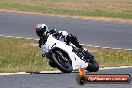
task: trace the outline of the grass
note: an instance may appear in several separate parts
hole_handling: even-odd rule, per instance
[[[3,72],[36,72],[43,71],[56,70],[55,68],[51,68],[48,64],[48,60],[46,58],[42,59],[41,55],[40,50],[39,48],[36,40],[27,40],[22,38],[20,39],[10,38],[4,37],[0,37],[0,70],[1,74]],[[85,46],[97,59],[100,65],[100,67],[113,66],[131,65],[132,63],[132,51],[119,50],[107,49],[97,48],[91,47],[87,47]]]
[[[36,47],[37,41],[32,40],[18,39],[2,37],[0,37],[0,52],[1,50],[0,55],[0,72],[20,72],[18,71],[24,72],[22,71],[30,72],[46,70],[49,71],[47,70],[52,70],[54,69],[50,67],[49,68],[48,63],[46,59],[42,59],[41,57],[40,50],[38,47],[37,45]]]
[[[86,46],[87,49],[91,52],[92,52],[92,53],[96,58],[100,65],[100,67],[113,67],[118,66],[116,67],[121,66],[131,66],[132,64],[132,51],[128,50],[118,49],[110,49],[100,48],[102,47],[98,48],[97,48],[89,46],[90,47]]]
[[[24,11],[29,11],[45,13],[54,14],[72,15],[77,16],[98,16],[120,18],[127,18],[131,19],[132,17],[132,0],[0,0],[0,9],[12,9]]]

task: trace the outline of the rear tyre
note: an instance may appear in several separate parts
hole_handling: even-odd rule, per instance
[[[49,61],[49,65],[54,68],[56,67],[54,63],[51,61]]]
[[[67,56],[66,52],[65,52],[62,50],[56,49],[58,50],[53,50],[51,56],[51,58],[57,68],[64,73],[71,73],[73,69],[72,70],[72,66],[70,58]]]

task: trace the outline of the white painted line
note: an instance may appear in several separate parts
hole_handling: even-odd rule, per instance
[[[132,68],[132,66],[122,66],[120,67],[106,67],[98,69],[100,70],[105,70],[114,69],[127,68]]]
[[[14,37],[12,36],[5,36],[8,37]]]
[[[38,39],[33,39],[36,40],[40,40]]]
[[[18,72],[16,73],[0,73],[0,75],[23,75],[35,73],[35,72],[28,72],[30,73],[26,72],[28,73],[24,72]],[[50,74],[51,73],[63,73],[61,71],[57,70],[55,71],[46,71],[36,72],[37,73],[41,74],[45,73],[49,74],[48,73]]]
[[[122,48],[111,48],[113,49],[120,50]]]
[[[42,71],[39,73],[63,73],[59,70],[55,70],[57,71]]]
[[[23,72],[20,72],[16,73],[0,73],[0,75],[16,75],[21,74],[19,75],[24,74],[31,74],[29,73]]]
[[[22,37],[14,37],[17,38],[24,38]]]
[[[0,36],[4,36],[5,35],[0,35]]]
[[[91,45],[85,45],[88,46],[92,46],[98,48],[111,49],[121,49],[123,48],[118,48],[106,47],[97,46]],[[9,37],[19,38],[30,39],[37,40],[38,41],[40,39],[32,38],[19,37],[12,36],[0,35],[0,36]],[[124,49],[122,50],[127,50],[132,51],[132,49]],[[86,44],[82,44],[80,45],[84,45]]]
[[[122,66],[120,67],[106,67],[98,69],[100,70],[104,70],[115,69],[128,68],[132,68],[132,66]],[[23,72],[19,72],[17,73],[0,73],[0,75],[20,75],[27,74],[31,74],[32,72],[31,73],[29,72],[30,73]],[[37,72],[41,74],[45,73],[49,74],[48,73],[50,74],[51,73],[63,73],[59,70],[55,70],[57,71],[45,71]],[[73,73],[78,73],[78,71],[73,71]],[[33,73],[34,73],[35,72],[33,72]]]
[[[123,50],[132,51],[132,49],[125,49]]]
[[[34,38],[24,38],[27,39],[32,40]]]
[[[132,68],[132,66],[121,66],[119,67],[109,67],[99,68],[99,70],[108,70],[115,69],[128,68]],[[78,69],[77,71],[73,71],[73,73],[78,73]],[[86,70],[86,72],[87,72],[87,71]]]
[[[105,49],[110,49],[112,47],[101,47]]]
[[[11,36],[1,35],[0,36],[8,37],[19,38],[17,39],[21,38],[28,39],[38,40],[40,40],[35,38],[31,38],[19,37]]]
[[[38,40],[40,39],[30,38],[25,38],[24,39],[34,40]]]
[[[84,44],[79,44],[82,45],[86,45]]]
[[[99,48],[102,46],[95,46],[93,47]]]
[[[94,46],[92,45],[85,45],[88,46]]]

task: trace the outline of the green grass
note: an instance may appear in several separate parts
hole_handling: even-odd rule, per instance
[[[110,0],[25,0],[27,1],[21,0],[0,0],[0,9],[12,9],[24,11],[29,11],[45,13],[54,14],[72,15],[77,16],[97,16],[106,17],[123,18],[132,18],[132,1],[130,0],[112,0],[108,1]]]
[[[32,40],[18,39],[2,37],[0,37],[0,72],[20,72],[18,71],[24,72],[22,71],[30,72],[46,70],[48,71],[49,70],[56,70],[48,66],[48,63],[46,59],[42,59],[41,57],[40,50],[38,47],[37,45],[36,47],[37,41]]]
[[[27,40],[22,38],[20,39],[10,38],[4,37],[0,37],[0,72],[32,72],[47,71],[52,70],[56,70],[55,68],[51,68],[48,64],[48,60],[46,58],[42,59],[40,49],[39,49],[37,41],[33,40]],[[116,50],[110,49],[106,49],[90,47],[86,47],[97,59],[97,60],[99,63],[100,67],[113,66],[131,65],[132,63],[132,51]]]
[[[89,46],[88,48],[88,46],[86,47],[91,53],[92,51],[92,53],[97,59],[100,65],[100,67],[113,67],[118,66],[116,67],[121,66],[131,66],[132,64],[132,51],[120,49],[112,49],[98,48],[93,47]]]

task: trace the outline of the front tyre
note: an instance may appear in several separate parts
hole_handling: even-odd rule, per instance
[[[99,70],[99,66],[98,62],[94,59],[92,61],[88,63],[88,67],[86,69],[87,71],[92,72],[97,72]]]
[[[51,58],[57,68],[64,73],[71,73],[73,69],[72,68],[71,60],[70,59],[66,53],[67,52],[65,52],[62,50],[58,50],[60,49],[56,50],[53,50],[51,56]]]

